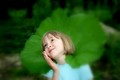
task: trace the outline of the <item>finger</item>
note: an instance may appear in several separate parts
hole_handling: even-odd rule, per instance
[[[52,65],[53,61],[52,62],[51,57],[50,59],[46,53],[45,52],[44,57],[46,61],[49,65]]]
[[[47,51],[46,50],[46,54],[50,57],[50,53]]]
[[[47,54],[44,50],[43,54],[46,61],[51,68],[55,70],[57,69],[56,66],[56,65],[52,60]]]
[[[51,57],[50,59],[45,51],[44,53],[44,58],[48,61],[52,60],[51,59]]]
[[[44,57],[48,64],[49,62],[49,64],[54,62],[52,60],[47,54],[46,51],[42,52],[44,53]]]
[[[44,50],[43,55],[45,59],[46,60],[47,60],[47,56],[45,51]]]
[[[46,59],[47,57],[47,55],[45,51],[44,50],[43,54]]]
[[[47,57],[48,56],[45,50],[43,53],[43,55]]]

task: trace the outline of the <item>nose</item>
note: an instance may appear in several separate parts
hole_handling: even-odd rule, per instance
[[[48,48],[52,47],[50,43],[48,44]]]
[[[48,46],[48,48],[52,47],[50,46],[52,45]]]

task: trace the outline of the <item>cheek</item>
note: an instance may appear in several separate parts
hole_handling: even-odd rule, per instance
[[[63,43],[60,43],[58,46],[59,49],[64,50],[64,46]]]

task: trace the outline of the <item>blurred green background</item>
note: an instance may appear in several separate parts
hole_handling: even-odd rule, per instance
[[[94,75],[94,80],[120,80],[120,67],[119,69],[120,63],[120,57],[119,59],[120,52],[120,10],[119,6],[120,4],[120,0],[30,0],[0,0],[0,80],[43,80],[39,75],[30,73],[27,69],[22,66],[20,60],[19,55],[24,46],[26,41],[36,30],[39,26],[41,22],[42,21],[46,18],[50,16],[54,9],[59,8],[59,7],[65,9],[69,14],[70,15],[78,13],[86,13],[93,14],[99,19],[102,24],[103,28],[105,25],[105,31],[108,35],[106,44],[105,45],[105,49],[104,53],[100,59],[96,61],[91,65]]]

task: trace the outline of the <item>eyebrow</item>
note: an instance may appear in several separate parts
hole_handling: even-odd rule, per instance
[[[49,39],[53,39],[54,36],[53,35],[51,36],[47,35],[48,40]],[[43,45],[44,47],[47,43],[46,44],[45,40],[43,40]],[[44,43],[45,43],[45,44],[44,45]]]

